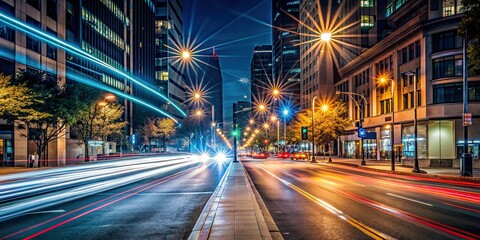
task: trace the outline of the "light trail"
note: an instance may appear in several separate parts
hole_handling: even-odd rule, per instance
[[[318,198],[304,190],[289,182],[277,176],[268,170],[261,166],[256,166],[266,172],[270,175],[275,178],[281,182],[285,185],[291,188],[315,203],[338,217],[364,233],[374,239],[394,239],[394,238],[383,233],[368,226],[353,218],[348,215],[325,201]]]
[[[117,69],[103,61],[80,49],[64,41],[50,35],[35,28],[21,22],[16,19],[6,15],[0,12],[0,21],[15,29],[24,33],[32,36],[62,49],[70,53],[74,54],[94,63],[109,70],[113,73],[121,76],[126,78],[144,88],[168,102],[176,109],[180,112],[181,115],[186,116],[186,113],[178,106],[174,103],[167,97],[160,93],[152,87],[148,85],[142,81],[131,76],[129,74]]]
[[[86,167],[80,166],[71,167],[66,169],[52,169],[41,171],[18,174],[6,175],[2,180],[8,179],[13,182],[5,182],[0,187],[1,198],[0,211],[1,212],[0,221],[10,219],[26,213],[36,211],[51,206],[70,201],[146,179],[152,177],[193,166],[198,165],[198,161],[190,156],[185,156],[178,157],[154,157],[143,159],[122,160],[103,164],[90,164]]]

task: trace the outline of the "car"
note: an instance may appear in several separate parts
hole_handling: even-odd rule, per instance
[[[258,154],[256,158],[259,159],[266,159],[268,156],[268,154],[263,152],[262,152],[258,153]]]
[[[288,152],[279,152],[277,156],[279,158],[285,159],[286,158],[290,158],[290,153]]]
[[[304,160],[308,158],[308,157],[307,153],[303,152],[293,152],[295,153],[291,154],[291,160]]]
[[[257,158],[258,154],[257,152],[252,152],[251,157],[256,158]]]

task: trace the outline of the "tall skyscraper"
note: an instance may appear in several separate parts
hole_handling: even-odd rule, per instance
[[[155,72],[155,84],[156,88],[170,98],[171,100],[185,108],[184,104],[186,99],[186,93],[185,84],[186,78],[185,74],[181,72],[180,63],[171,48],[175,49],[183,45],[183,22],[182,18],[183,10],[183,0],[155,0]],[[178,112],[168,107],[171,113],[178,116]]]
[[[135,34],[131,34],[132,50],[132,71],[134,76],[154,87],[156,82],[155,77],[155,10],[153,2],[149,0],[150,1],[132,1],[133,7],[132,11],[130,11],[132,21],[130,22],[132,30]],[[138,104],[134,104],[133,109],[133,120],[132,124],[134,129],[138,129],[144,122],[146,117],[151,116],[156,116],[159,114],[151,109],[147,109]],[[148,102],[157,106],[161,106],[161,104],[165,104],[164,100],[157,97],[152,93],[140,87],[133,87],[133,95],[139,98],[147,100]]]
[[[272,45],[264,45],[255,47],[251,63],[251,90],[252,102],[260,100],[265,100],[269,94],[268,91],[268,85],[272,78],[273,65],[272,62]]]
[[[217,126],[223,126],[224,119],[223,112],[223,78],[222,78],[220,62],[218,56],[214,50],[212,55],[208,57],[205,62],[207,63],[203,68],[204,70],[202,78],[208,97],[207,102],[208,100],[207,108],[208,111],[213,110],[213,120],[220,125]]]
[[[273,53],[273,78],[287,87],[283,90],[285,98],[291,101],[294,106],[300,106],[300,49],[298,44],[300,43],[299,26],[300,25],[296,19],[299,19],[299,9],[300,1],[284,0],[274,0],[272,4],[273,9],[272,13],[273,31],[272,29]]]

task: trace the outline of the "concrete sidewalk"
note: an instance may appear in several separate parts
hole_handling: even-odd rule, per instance
[[[395,161],[395,172],[400,174],[417,175],[422,175],[427,177],[452,178],[460,178],[469,180],[480,181],[480,169],[473,169],[473,177],[460,177],[460,169],[454,168],[419,168],[427,173],[412,173],[413,168],[407,165],[403,165],[399,162]],[[371,160],[366,160],[366,165],[362,166],[361,163],[361,159],[340,158],[333,156],[332,159],[332,163],[337,164],[341,164],[348,165],[365,169],[375,170],[385,172],[391,172],[391,161]],[[326,157],[324,161],[323,157],[316,157],[317,161],[322,162],[328,162],[328,157]]]
[[[254,191],[250,185],[248,178],[241,162],[232,162],[229,168],[215,191],[203,210],[189,238],[190,239],[220,239],[225,240],[232,239],[260,239],[272,239],[271,230],[277,226],[268,226],[257,201]],[[263,200],[259,199],[260,204],[263,204]],[[266,217],[270,218],[268,212]],[[276,239],[281,238],[277,236]],[[272,232],[278,232],[278,230]]]

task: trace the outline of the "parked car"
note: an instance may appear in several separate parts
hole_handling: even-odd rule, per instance
[[[308,155],[307,157],[307,153],[303,152],[294,152],[291,156],[291,160],[303,160],[307,159]]]
[[[290,158],[290,153],[288,152],[279,152],[277,156],[279,158],[285,159],[286,158]]]

